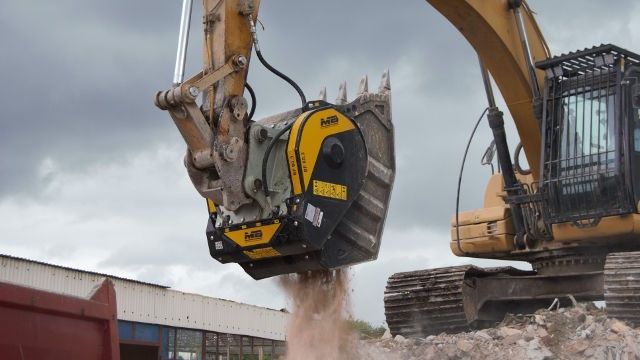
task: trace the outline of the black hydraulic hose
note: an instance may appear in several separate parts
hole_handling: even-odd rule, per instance
[[[255,49],[257,55],[260,62],[271,72],[282,79],[293,87],[296,91],[300,97],[302,104],[303,109],[306,104],[306,97],[303,92],[301,88],[290,78],[269,64],[264,57],[261,52],[258,39],[257,32],[254,20],[250,14],[248,18],[250,29],[253,39],[253,45]]]
[[[249,84],[245,82],[245,87],[249,93],[251,98],[252,103],[251,104],[251,108],[248,117],[248,121],[252,121],[256,108],[256,97],[255,93],[253,89]]]
[[[301,107],[304,108],[307,102],[305,94],[295,81],[269,64],[263,56],[259,45],[255,23],[252,17],[250,15],[248,18],[253,39],[255,51],[260,62],[271,72],[282,79],[293,87],[298,94],[301,100]],[[276,143],[282,135],[291,129],[295,121],[293,121],[281,129],[272,139],[267,148],[263,157],[262,166],[262,184],[263,190],[267,199],[270,197],[267,175],[267,166],[269,157],[272,150]]]
[[[467,254],[462,248],[460,242],[459,219],[459,214],[460,194],[462,178],[464,168],[469,148],[472,140],[480,123],[485,115],[489,109],[489,107],[486,107],[478,119],[475,125],[467,143],[464,153],[460,170],[459,174],[457,187],[456,206],[455,216],[456,226],[456,241],[458,249],[463,255]]]
[[[517,172],[523,175],[527,175],[531,174],[531,169],[524,170],[521,166],[519,160],[521,151],[523,147],[522,142],[520,142],[517,146],[515,150],[514,159],[514,166]]]
[[[302,104],[303,108],[306,104],[307,100],[305,95],[300,87],[290,78],[269,64],[265,59],[262,54],[261,50],[256,45],[256,53],[260,62],[270,71],[274,74],[282,79],[286,82],[290,84],[296,91],[300,97]]]
[[[269,156],[273,148],[281,136],[285,133],[291,129],[295,121],[293,121],[281,129],[272,139],[268,145],[267,149],[265,151],[262,163],[262,186],[266,197],[270,196],[268,183],[267,176],[267,167]]]

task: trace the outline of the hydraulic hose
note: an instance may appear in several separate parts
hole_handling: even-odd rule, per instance
[[[245,82],[245,87],[249,93],[251,98],[252,104],[251,102],[251,107],[250,111],[248,115],[248,121],[252,121],[253,117],[255,113],[257,103],[256,101],[256,97],[255,93],[253,89],[249,84]]]
[[[489,109],[487,106],[483,111],[476,123],[470,136],[465,149],[463,157],[459,174],[457,186],[456,205],[455,217],[456,225],[456,238],[457,247],[461,254],[465,255],[467,254],[462,248],[460,242],[459,217],[460,194],[462,178],[468,152],[471,142],[475,134],[480,123]]]
[[[292,86],[298,94],[301,101],[301,107],[304,108],[307,102],[305,94],[295,81],[269,64],[264,57],[260,49],[255,23],[251,15],[249,15],[248,18],[250,25],[250,30],[252,34],[255,50],[259,60],[268,70]],[[267,167],[269,156],[275,145],[282,135],[289,131],[295,122],[293,121],[281,129],[272,139],[268,145],[263,157],[262,166],[262,184],[263,190],[267,199],[270,197],[270,193],[267,176]]]
[[[268,63],[262,54],[259,44],[254,19],[249,15],[250,29],[253,37],[254,47],[259,60],[268,70],[292,86],[298,94],[301,100],[302,106],[304,108],[307,102],[306,97],[302,90],[295,81],[294,81],[286,75],[275,68]]]
[[[520,164],[520,154],[523,147],[522,143],[520,142],[517,146],[515,150],[514,157],[514,166],[517,172],[523,175],[527,175],[531,174],[531,169],[523,169]]]

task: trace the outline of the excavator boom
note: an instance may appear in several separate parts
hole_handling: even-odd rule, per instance
[[[547,59],[550,55],[546,42],[527,3],[523,1],[520,10],[527,36],[526,40],[529,50],[524,47],[520,37],[517,22],[510,7],[516,5],[513,0],[426,0],[457,28],[475,50],[482,63],[491,74],[514,120],[529,164],[534,178],[539,176],[541,138],[539,122],[534,113],[534,96],[529,76],[529,66],[523,54],[528,50],[531,55],[533,63]],[[543,88],[544,73],[537,69],[536,74],[537,81],[536,85],[539,89]]]

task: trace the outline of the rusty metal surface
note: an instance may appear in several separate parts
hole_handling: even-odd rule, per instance
[[[113,283],[109,280],[105,280],[93,290],[87,298],[69,296],[8,283],[0,282],[0,346],[0,359],[34,359],[107,360],[120,358],[116,314],[116,297]]]
[[[542,308],[548,308],[558,298],[562,306],[570,304],[569,294],[579,301],[588,301],[603,300],[603,275],[602,271],[580,273],[551,275],[522,275],[500,274],[484,277],[478,277],[468,276],[466,283],[470,309],[475,312],[469,320],[477,327],[492,326],[496,323],[501,321],[507,313],[516,314],[530,314]]]
[[[534,270],[540,275],[565,274],[569,272],[574,273],[582,273],[596,271],[602,272],[603,271],[606,253],[602,252],[593,254],[585,252],[586,253],[568,253],[560,255],[540,258],[530,261]]]
[[[613,253],[608,255],[605,263],[604,282],[606,309],[608,315],[628,322],[636,326],[640,325],[640,252],[628,252],[626,253]]]
[[[543,307],[547,307],[558,297],[562,304],[569,303],[569,295],[579,300],[601,300],[604,294],[602,269],[592,271],[572,272],[570,267],[563,273],[541,275],[533,271],[521,270],[511,267],[480,268],[473,266],[458,266],[394,274],[389,278],[385,292],[385,315],[392,335],[400,334],[406,337],[422,337],[443,332],[452,333],[491,326],[502,320],[507,313],[531,313]]]
[[[217,82],[207,93],[205,107],[214,109],[209,115],[211,121],[215,123],[214,152],[215,166],[223,190],[221,202],[216,202],[233,211],[252,201],[244,192],[242,179],[246,168],[247,155],[246,132],[247,124],[246,111],[239,120],[233,113],[238,109],[232,105],[236,98],[243,96],[251,51],[253,44],[248,17],[257,18],[260,4],[260,0],[204,0],[203,5],[205,19],[211,19],[205,23],[204,52],[204,69],[219,69],[233,56],[242,56],[246,59],[244,63],[246,66],[240,71],[235,72]]]
[[[477,286],[476,281],[480,279],[495,279],[499,278],[511,280],[509,284],[501,283],[507,291],[522,277],[533,276],[534,272],[521,270],[510,267],[503,267],[481,268],[470,265],[449,267],[394,274],[389,278],[385,292],[385,313],[390,330],[394,335],[399,334],[410,337],[423,337],[427,335],[443,332],[453,333],[468,330],[478,320],[492,320],[505,314],[496,315],[492,311],[489,319],[481,319],[479,314],[489,298],[485,295],[476,293],[483,286]],[[505,299],[515,294],[504,295]]]
[[[463,285],[466,272],[473,266],[450,267],[393,274],[388,280],[384,297],[386,321],[392,334],[410,337],[421,337],[442,332],[458,332],[466,330],[468,321],[465,314],[464,303]]]

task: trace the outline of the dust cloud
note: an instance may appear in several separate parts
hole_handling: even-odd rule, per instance
[[[324,360],[328,359],[337,360],[358,359],[357,350],[357,337],[352,330],[348,321],[349,317],[349,296],[348,275],[346,270],[340,269],[331,271],[317,271],[298,274],[291,274],[280,277],[280,284],[287,294],[292,305],[292,316],[288,327],[287,342],[287,355],[286,360]]]

